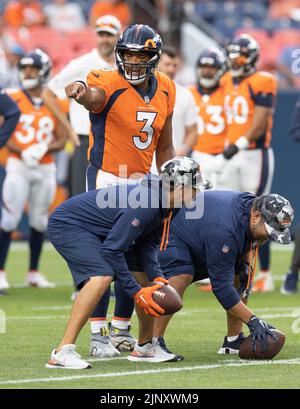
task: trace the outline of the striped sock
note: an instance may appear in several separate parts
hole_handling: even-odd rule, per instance
[[[107,328],[106,318],[101,317],[97,317],[95,318],[90,318],[90,322],[91,330],[92,334],[95,334],[100,333],[102,328]]]
[[[118,329],[120,329],[127,330],[129,325],[130,325],[130,319],[128,319],[117,317],[113,317],[112,321],[111,322],[112,326]]]

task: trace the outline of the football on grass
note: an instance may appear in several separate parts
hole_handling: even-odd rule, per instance
[[[180,310],[183,306],[181,298],[177,292],[172,286],[160,283],[161,287],[154,292],[152,296],[154,301],[162,308],[166,311],[164,315],[168,315],[173,314]],[[158,283],[151,282],[146,285],[149,286],[157,285]]]
[[[268,341],[268,349],[265,351],[261,351],[258,341],[256,341],[256,350],[254,353],[252,350],[252,340],[250,335],[243,341],[240,347],[239,352],[239,357],[242,359],[249,359],[264,360],[273,359],[281,350],[285,342],[285,338],[286,338],[285,334],[280,331],[276,329],[271,330],[278,336],[278,341],[275,343],[273,339],[269,336],[267,337]]]

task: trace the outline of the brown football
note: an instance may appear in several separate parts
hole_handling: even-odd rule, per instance
[[[254,353],[252,350],[252,340],[250,335],[243,341],[240,347],[239,352],[239,357],[242,359],[247,359],[264,360],[273,359],[281,350],[285,342],[285,338],[286,338],[285,334],[280,331],[276,329],[271,330],[278,336],[278,341],[275,343],[272,338],[268,335],[268,348],[265,352],[261,351],[258,341],[256,341],[256,350]]]
[[[164,315],[168,315],[173,314],[177,312],[182,308],[183,304],[181,298],[177,292],[172,286],[160,283],[161,287],[154,292],[152,296],[154,301],[162,308],[166,311]],[[147,287],[159,284],[154,282],[151,282],[147,284]]]

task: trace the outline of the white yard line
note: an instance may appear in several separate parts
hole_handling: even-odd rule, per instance
[[[54,282],[56,286],[56,287],[53,289],[60,287],[73,287],[74,289],[74,286],[71,281],[61,281],[57,282]],[[24,288],[31,288],[24,282],[18,282],[11,285],[11,288],[23,289]],[[35,290],[39,291],[41,290],[45,291],[45,290],[49,291],[54,290],[52,289],[47,288],[43,289],[38,288]],[[47,279],[48,278],[51,280],[48,275]]]
[[[100,373],[92,374],[55,377],[24,379],[0,381],[0,385],[10,385],[23,384],[38,383],[59,382],[84,379],[107,378],[111,378],[127,376],[132,376],[153,374],[170,373],[188,372],[202,370],[206,370],[220,368],[240,367],[247,366],[277,365],[300,365],[300,358],[294,358],[294,359],[267,361],[244,361],[228,363],[221,363],[202,365],[193,366],[161,368],[160,369],[131,371]]]
[[[40,311],[55,310],[70,310],[68,309],[72,308],[72,304],[68,304],[70,305],[54,306],[46,306],[36,307],[32,307],[32,310],[36,311]]]
[[[13,316],[8,316],[7,315],[6,320],[40,320],[59,319],[66,319],[70,317],[67,315],[49,315],[47,316],[25,316],[21,317]]]
[[[271,311],[269,312],[278,311],[286,311],[300,309],[300,305],[296,305],[298,306],[281,307],[273,307],[259,308],[255,308],[255,311],[264,312],[266,312]]]
[[[272,314],[260,315],[259,317],[264,319],[281,318],[289,317],[292,318],[296,318],[300,316],[300,311],[299,309],[298,314],[294,313],[278,314]]]
[[[93,362],[103,362],[108,361],[123,360],[127,360],[127,356],[123,356],[123,357],[105,358],[95,358],[87,359],[84,361],[92,363]]]

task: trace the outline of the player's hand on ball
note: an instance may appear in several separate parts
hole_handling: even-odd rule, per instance
[[[78,101],[83,98],[86,94],[86,87],[83,83],[77,82],[73,82],[65,87],[65,92],[68,98],[73,98],[77,101]]]
[[[260,347],[263,352],[267,350],[268,348],[268,338],[267,340],[268,334],[276,344],[278,342],[278,338],[277,335],[270,329],[274,329],[274,327],[270,326],[267,322],[262,320],[255,316],[252,316],[248,323],[247,323],[252,339],[252,349],[254,353],[256,350],[256,341],[257,341]]]
[[[168,280],[161,276],[160,276],[158,277],[157,277],[153,280],[154,282],[166,284],[166,285],[169,284]]]
[[[159,284],[149,287],[144,287],[134,295],[134,299],[137,305],[143,309],[146,314],[159,318],[160,316],[164,314],[165,311],[158,304],[153,301],[152,294],[159,288],[161,288],[161,284]]]

